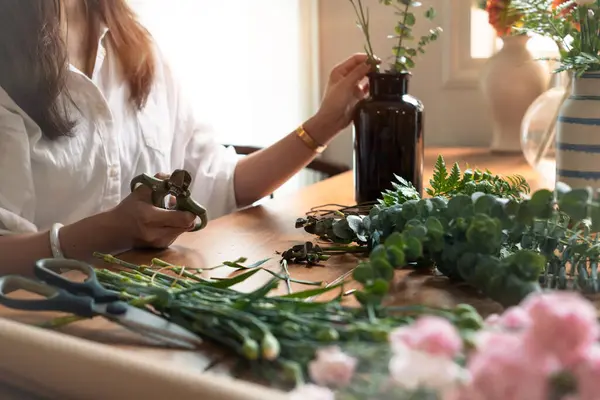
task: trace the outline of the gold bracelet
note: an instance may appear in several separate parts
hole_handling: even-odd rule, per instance
[[[309,149],[315,152],[320,154],[325,150],[327,146],[320,144],[313,139],[305,130],[303,126],[301,126],[296,129],[295,133],[304,143]]]

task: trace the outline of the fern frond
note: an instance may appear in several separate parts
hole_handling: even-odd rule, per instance
[[[461,178],[461,171],[458,163],[456,162],[455,162],[451,170],[451,172],[448,178],[448,186],[453,187],[454,187],[460,182]]]
[[[430,181],[431,189],[432,190],[427,193],[433,196],[446,192],[448,188],[448,170],[447,172],[445,161],[442,155],[438,155],[436,163],[434,167],[433,176]]]
[[[530,187],[526,180],[523,176],[519,175],[512,175],[505,178],[510,182],[510,190],[514,192],[520,192],[525,194],[529,194],[530,192]]]
[[[430,182],[431,187],[426,189],[426,193],[432,197],[437,196],[451,197],[460,194],[465,194],[469,195],[476,192],[481,192],[498,196],[517,200],[522,198],[522,194],[528,194],[530,190],[529,186],[524,177],[519,175],[515,175],[504,177],[492,174],[487,168],[483,171],[477,168],[471,168],[468,164],[466,170],[462,173],[458,163],[454,163],[449,174],[444,159],[440,154],[435,165],[433,176]]]

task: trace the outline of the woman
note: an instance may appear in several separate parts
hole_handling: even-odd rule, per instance
[[[364,55],[354,55],[332,70],[320,110],[299,128],[268,148],[239,160],[233,152],[217,144],[213,136],[198,123],[178,84],[147,31],[139,24],[125,0],[0,0],[0,273],[23,273],[37,258],[62,257],[87,260],[94,251],[114,253],[138,246],[166,247],[193,226],[195,217],[187,212],[160,209],[151,205],[149,188],[140,187],[130,194],[128,185],[133,177],[142,173],[169,173],[178,168],[187,169],[193,177],[192,197],[206,208],[211,219],[251,204],[269,194],[311,161],[334,136],[349,124],[354,107],[366,92],[361,83],[369,69]]]

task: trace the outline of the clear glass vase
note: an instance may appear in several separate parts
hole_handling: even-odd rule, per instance
[[[545,186],[554,187],[556,176],[556,154],[555,150],[556,124],[559,108],[569,94],[569,78],[564,74],[557,74],[554,78],[553,87],[541,95],[530,105],[523,118],[521,128],[521,144],[523,153],[526,160],[538,173]]]

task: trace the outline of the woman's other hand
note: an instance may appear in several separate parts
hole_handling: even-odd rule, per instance
[[[130,247],[140,247],[167,248],[183,233],[191,230],[195,224],[196,216],[188,212],[165,209],[154,206],[151,201],[151,190],[146,186],[140,185],[116,207],[108,213],[115,224],[122,227],[123,246]],[[158,174],[154,176],[160,179],[168,179],[168,175]]]
[[[304,124],[304,128],[317,140],[324,144],[330,140],[338,133],[349,125],[353,118],[354,111],[357,103],[368,94],[368,83],[363,81],[371,67],[367,62],[367,54],[355,54],[332,69],[319,110],[313,117]]]

